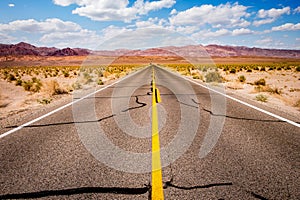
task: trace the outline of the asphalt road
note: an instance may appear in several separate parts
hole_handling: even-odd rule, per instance
[[[0,139],[0,199],[151,199],[151,120],[152,98],[151,94],[152,67],[147,67],[120,82],[74,104]],[[154,67],[156,84],[160,91],[162,102],[158,104],[158,117],[164,191],[164,199],[300,199],[300,128],[248,107],[193,83],[187,81],[162,68]],[[1,135],[15,127],[6,127],[1,132]],[[74,100],[79,99],[83,94],[74,94]],[[250,103],[267,110],[261,104]],[[270,110],[276,114],[286,115],[275,110]]]

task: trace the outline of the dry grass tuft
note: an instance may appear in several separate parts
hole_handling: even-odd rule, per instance
[[[52,80],[47,82],[46,81],[44,91],[48,94],[52,96],[53,95],[66,94],[69,92],[64,88],[62,88],[56,80]]]
[[[300,99],[299,99],[295,102],[294,107],[300,108]]]
[[[266,102],[268,101],[268,97],[266,95],[260,94],[255,97],[257,101]]]
[[[282,94],[282,90],[276,87],[271,87],[267,85],[268,86],[263,86],[259,85],[254,88],[255,92],[268,92],[268,93],[281,95]]]

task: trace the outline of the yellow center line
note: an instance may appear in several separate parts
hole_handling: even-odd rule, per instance
[[[163,200],[164,198],[162,180],[162,171],[161,167],[160,150],[159,134],[158,127],[158,115],[157,111],[156,94],[155,96],[156,90],[154,69],[153,67],[152,76],[152,86],[153,90],[152,97],[152,185],[151,194],[152,200]]]

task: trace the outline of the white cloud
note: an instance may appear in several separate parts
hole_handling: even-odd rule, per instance
[[[285,43],[278,39],[275,40],[270,37],[265,37],[267,38],[263,38],[259,40],[255,41],[255,45],[256,43],[257,47],[264,48],[275,48],[288,49],[292,49],[294,48],[293,46],[295,45],[289,45]]]
[[[262,25],[271,23],[275,21],[277,19],[273,18],[266,18],[268,19],[257,20],[253,21],[253,25],[256,26],[261,26]]]
[[[210,30],[202,30],[194,34],[192,34],[192,37],[196,40],[202,39],[205,38],[214,38],[222,36],[230,35],[232,33],[229,30],[225,29],[221,29],[219,30],[218,30],[214,32]]]
[[[136,21],[136,23],[135,23],[137,28],[164,28],[167,22],[165,19],[160,19],[156,17],[154,18],[150,18],[146,21]]]
[[[10,7],[15,7],[15,4],[11,3],[7,5]]]
[[[177,10],[176,9],[172,9],[172,12],[171,10],[170,15],[173,15],[177,14]]]
[[[268,24],[273,22],[277,19],[282,15],[286,14],[290,14],[290,7],[285,7],[281,9],[277,9],[273,8],[269,10],[266,10],[262,9],[258,11],[257,16],[261,20],[255,20],[253,23],[254,26],[259,26],[264,24]]]
[[[126,32],[130,32],[132,30],[125,27],[119,27],[112,25],[111,25],[102,30],[102,33],[104,40],[107,40],[111,38],[116,37],[116,36]]]
[[[147,24],[149,20],[141,23],[145,23],[148,25],[142,26],[127,26],[126,28],[122,27],[110,26],[102,31],[105,41],[98,49],[118,49],[122,48],[133,49],[142,49],[155,47],[168,46],[173,46],[171,45],[179,46],[193,44],[190,38],[175,31],[170,27],[158,26],[160,19],[155,18],[149,21],[157,22],[154,26],[150,24],[152,23]]]
[[[33,19],[23,20],[18,20],[10,22],[7,24],[0,24],[0,32],[15,32],[22,31],[30,33],[40,33],[57,32],[76,31],[80,29],[81,28],[78,24],[68,21],[63,21],[59,19],[55,18],[50,18],[52,19],[47,19],[44,21],[37,21]]]
[[[299,13],[300,13],[300,6],[298,6],[298,7],[294,9],[294,14]]]
[[[291,31],[300,30],[300,23],[295,24],[291,23],[288,23],[284,24],[280,26],[272,27],[272,31]]]
[[[60,47],[64,47],[68,46],[73,47],[80,47],[84,46],[88,47],[92,47],[101,39],[96,33],[96,32],[84,29],[79,25],[73,22],[67,21],[63,21],[59,19],[55,18],[51,18],[43,21],[37,21],[33,19],[23,20],[18,20],[10,22],[6,24],[0,24],[0,36],[6,43],[10,43],[15,42],[18,36],[18,39],[22,38],[23,41],[27,41],[31,38],[35,38],[35,41],[30,43],[36,43],[34,42],[39,41],[43,44]],[[6,35],[14,35],[14,37],[9,37]]]
[[[255,41],[256,44],[263,45],[269,45],[273,43],[273,39],[268,37],[269,38],[265,38],[260,40]]]
[[[235,36],[242,35],[246,35],[254,33],[255,32],[249,29],[241,28],[240,29],[236,29],[232,31],[232,35]]]
[[[290,7],[285,7],[281,9],[277,9],[273,8],[269,10],[266,10],[262,9],[258,11],[258,15],[256,15],[260,18],[277,18],[284,14],[290,14]]]
[[[4,33],[0,33],[1,43],[12,43],[13,40],[14,42],[17,38],[14,37]]]
[[[198,29],[199,31],[199,27],[197,26],[179,26],[175,28],[176,31],[180,33],[189,35],[196,32]]]
[[[140,15],[146,15],[148,12],[162,9],[163,8],[170,8],[177,2],[174,0],[165,0],[153,1],[149,2],[149,1],[144,2],[144,0],[136,0],[133,5],[134,6],[129,7],[129,0],[120,0],[116,1],[106,0],[54,0],[54,3],[61,6],[68,6],[72,4],[77,4],[79,7],[72,11],[73,14],[77,14],[81,16],[84,16],[96,21],[120,21],[129,22],[135,19],[139,18]]]
[[[91,48],[95,48],[99,45],[101,44],[101,37],[96,34],[96,32],[84,29],[82,29],[82,30],[74,32],[66,32],[62,33],[58,32],[49,33],[42,36],[39,41],[44,44],[48,45],[49,44],[55,44],[56,47],[64,48],[67,47],[83,47],[83,46]]]
[[[205,24],[209,24],[215,27],[246,27],[250,25],[250,23],[244,19],[250,16],[250,14],[246,12],[247,8],[246,6],[240,5],[238,3],[232,4],[228,3],[226,4],[222,4],[217,6],[209,5],[202,5],[199,7],[196,6],[184,11],[179,12],[175,15],[171,16],[169,19],[172,25],[196,25],[200,26]]]

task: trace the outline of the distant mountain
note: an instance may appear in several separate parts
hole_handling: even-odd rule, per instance
[[[201,45],[191,45],[179,47],[174,46],[155,48],[151,48],[144,50],[132,50],[126,49],[108,50],[94,51],[86,49],[76,48],[68,48],[60,49],[53,47],[37,47],[27,43],[22,42],[17,44],[0,44],[0,56],[19,55],[49,56],[86,56],[92,54],[92,55],[107,56],[115,56],[113,57],[122,56],[172,56],[195,57],[204,57],[208,56],[217,57],[270,57],[293,58],[300,58],[300,50],[272,49],[252,48],[241,46],[231,46],[209,45],[205,46]]]
[[[0,56],[15,56],[24,55],[45,56],[68,56],[89,55],[90,51],[85,49],[78,49],[80,48],[72,49],[71,48],[59,49],[54,47],[48,48],[50,47],[37,47],[27,43],[21,42],[20,43],[13,45],[15,44],[0,44]]]

